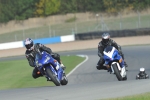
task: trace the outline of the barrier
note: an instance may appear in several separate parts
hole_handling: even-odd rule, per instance
[[[75,36],[73,35],[68,35],[66,36],[61,36],[61,42],[64,42],[75,41]]]
[[[7,49],[18,48],[23,47],[23,42],[21,41],[16,42],[4,43],[0,44],[0,50]]]
[[[34,41],[34,43],[51,44],[64,42],[68,42],[78,40],[85,40],[94,39],[101,38],[101,36],[104,32],[90,32],[88,33],[84,33],[72,35],[62,36],[58,37],[44,38],[32,40]],[[109,31],[105,31],[108,32],[109,32],[112,38],[113,37],[120,37],[135,36],[150,35],[150,29],[148,28],[144,28],[146,29],[142,29],[128,30],[123,30]],[[17,48],[24,47],[23,41],[20,41],[16,42],[4,43],[0,44],[0,50],[7,49]]]
[[[60,37],[54,37],[50,38],[45,38],[37,39],[33,40],[35,44],[36,43],[47,44],[60,43],[61,41]]]
[[[47,44],[52,44],[56,43],[65,42],[75,41],[75,36],[73,35],[65,35],[67,36],[63,36],[57,37],[47,38],[37,39],[33,40],[35,44],[36,43]]]
[[[146,29],[139,29],[125,30],[119,30],[109,31],[104,31],[109,33],[111,37],[124,37],[135,36],[150,35],[150,29],[148,28],[144,28]],[[75,34],[75,40],[83,40],[96,39],[101,38],[101,35],[105,32],[90,32],[88,33],[83,33]]]
[[[34,41],[34,43],[49,44],[59,43],[64,42],[75,41],[75,36],[73,35],[68,35],[66,36],[54,37],[48,38],[44,38],[32,40]],[[8,49],[19,48],[24,47],[24,45],[23,41],[18,41],[16,42],[4,43],[0,44],[0,50]]]

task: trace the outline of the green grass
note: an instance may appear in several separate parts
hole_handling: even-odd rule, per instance
[[[33,67],[30,67],[27,61],[28,60],[13,60],[15,61],[10,61],[0,62],[0,88],[1,90],[4,89],[20,88],[31,87],[49,86],[53,86],[55,85],[51,82],[47,82],[45,77],[42,77],[35,79],[32,78],[32,73]],[[65,71],[66,71],[66,74],[70,72],[74,67],[85,59],[86,58],[75,56],[62,56],[61,58],[65,66],[67,67]]]
[[[95,21],[88,21],[86,22],[77,22],[79,23],[72,22],[60,24],[58,24],[50,26],[47,25],[35,28],[26,29],[23,31],[24,30],[10,32],[8,33],[0,34],[0,43],[9,42],[17,41],[21,41],[28,37],[33,38],[31,39],[44,38],[53,37],[67,35],[75,34],[77,32],[81,33],[93,30],[96,27],[97,23],[96,25]]]
[[[150,15],[141,15],[140,18],[140,22],[141,22],[139,27],[138,23],[139,25],[139,20],[138,16],[129,17],[123,18],[120,20],[119,18],[117,19],[113,19],[105,21],[105,22],[109,29],[114,30],[120,30],[120,22],[122,23],[121,26],[122,25],[121,29],[137,29],[138,27],[141,28],[146,28],[150,27],[150,18],[149,20]]]
[[[117,98],[107,99],[103,99],[106,100],[150,100],[150,92],[146,93],[137,95],[129,96]]]
[[[66,20],[65,22],[75,22],[76,21],[76,17],[72,17],[72,18]]]

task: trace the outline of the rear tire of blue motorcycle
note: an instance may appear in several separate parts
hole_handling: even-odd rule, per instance
[[[118,80],[118,81],[122,81],[123,80],[121,75],[120,74],[119,70],[118,69],[117,64],[114,64],[112,65],[116,76]]]
[[[56,86],[60,86],[60,83],[58,79],[57,80],[57,75],[56,77],[54,73],[53,75],[53,72],[48,68],[46,68],[46,72],[49,77],[50,77],[52,81]]]

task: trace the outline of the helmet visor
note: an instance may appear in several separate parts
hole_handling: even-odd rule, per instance
[[[109,39],[103,39],[103,41],[106,45],[108,43]]]
[[[24,46],[28,49],[32,49],[30,48],[34,45],[32,44],[28,44]]]

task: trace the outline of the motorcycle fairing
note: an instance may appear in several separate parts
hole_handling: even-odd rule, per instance
[[[48,67],[52,70],[55,75],[57,75],[59,80],[61,80],[63,75],[63,69],[61,68],[59,63],[57,63],[59,62],[55,60],[51,55],[44,51],[41,53],[37,53],[36,56],[35,62],[36,60],[36,65],[41,72],[43,68],[44,67]]]
[[[103,53],[104,53],[104,56],[103,57],[105,61],[105,65],[109,65],[110,62],[114,61],[118,61],[123,58],[120,56],[118,51],[115,47],[109,46],[109,47],[105,49]],[[124,63],[123,59],[120,63],[121,67],[125,66],[124,65]]]

